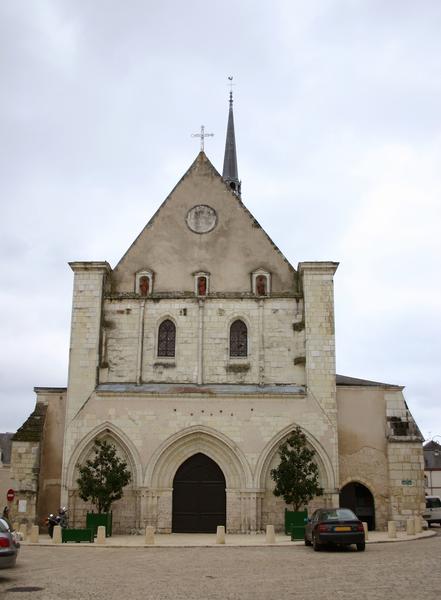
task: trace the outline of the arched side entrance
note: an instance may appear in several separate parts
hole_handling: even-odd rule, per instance
[[[218,525],[226,525],[226,481],[221,469],[212,459],[202,453],[197,453],[186,460],[178,469],[173,481],[172,518],[172,532],[177,533],[215,533]]]
[[[340,492],[340,506],[351,509],[361,521],[367,522],[369,530],[375,530],[375,505],[373,495],[367,487],[358,482],[350,482],[343,487]]]

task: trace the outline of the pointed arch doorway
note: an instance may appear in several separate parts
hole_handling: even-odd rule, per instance
[[[375,530],[375,507],[373,495],[367,487],[358,482],[350,482],[341,489],[340,494],[340,506],[351,509],[361,521],[368,523],[368,530]]]
[[[198,452],[181,464],[176,473],[173,482],[172,533],[215,533],[218,525],[226,525],[226,482],[222,471],[215,461],[204,454]]]

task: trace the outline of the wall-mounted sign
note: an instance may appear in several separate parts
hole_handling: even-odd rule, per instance
[[[25,500],[19,500],[18,505],[18,512],[21,513],[25,513],[27,510],[27,501]]]
[[[411,486],[413,485],[413,481],[410,479],[404,479],[400,481],[403,486]]]

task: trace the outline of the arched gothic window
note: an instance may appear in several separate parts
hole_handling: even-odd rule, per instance
[[[247,334],[247,327],[245,323],[241,320],[237,320],[232,323],[230,330],[230,357],[246,357],[248,353]]]
[[[175,355],[176,328],[174,323],[170,319],[166,319],[160,324],[158,332],[158,356],[163,357],[174,357]]]

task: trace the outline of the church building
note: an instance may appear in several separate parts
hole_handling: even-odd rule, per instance
[[[285,504],[274,496],[270,472],[277,464],[279,446],[298,425],[314,450],[324,496],[313,499],[308,508],[343,505],[352,508],[371,528],[384,529],[388,520],[396,520],[400,527],[411,514],[420,514],[424,505],[422,437],[406,405],[401,386],[336,375],[334,321],[334,277],[339,263],[331,261],[290,263],[244,205],[238,173],[232,99],[230,94],[224,164],[221,176],[202,150],[115,267],[103,261],[69,263],[74,275],[69,367],[67,388],[36,388],[36,411],[16,433],[12,445],[12,465],[18,499],[27,499],[26,511],[16,516],[40,521],[61,504],[69,507],[71,524],[83,527],[89,506],[79,498],[77,488],[78,468],[91,454],[95,438],[110,440],[128,464],[132,476],[123,498],[113,505],[114,533],[124,533],[150,525],[158,532],[210,532],[225,524],[227,532],[258,532],[270,523],[283,530]]]

